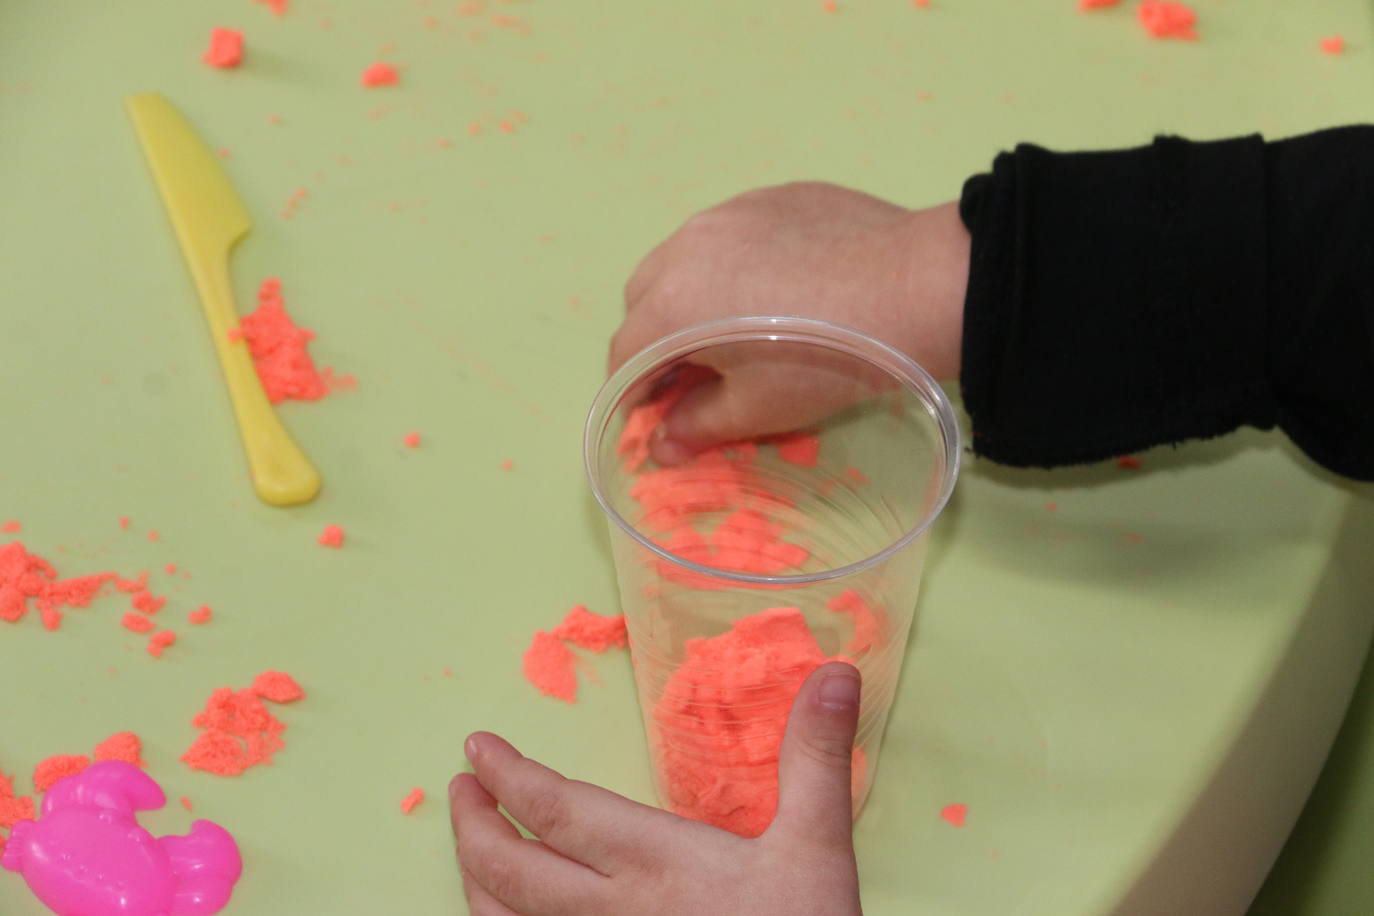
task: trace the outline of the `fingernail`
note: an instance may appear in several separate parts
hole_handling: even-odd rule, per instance
[[[465,740],[464,747],[464,751],[465,755],[470,762],[475,762],[476,756],[478,752],[478,745],[475,736],[470,736]]]
[[[858,679],[847,675],[832,675],[825,678],[821,683],[818,690],[818,699],[821,705],[836,711],[846,711],[855,707],[858,703],[860,688]]]

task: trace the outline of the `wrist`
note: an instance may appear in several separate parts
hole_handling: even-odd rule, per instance
[[[909,267],[905,308],[906,352],[939,381],[953,381],[959,378],[963,328],[964,303],[968,284],[971,237],[960,216],[957,200],[935,206],[911,211],[908,217],[908,245]]]

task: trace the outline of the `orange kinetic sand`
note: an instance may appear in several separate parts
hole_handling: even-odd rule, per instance
[[[201,625],[209,622],[212,618],[212,610],[207,606],[203,605],[188,614],[188,621],[194,625]]]
[[[338,549],[343,545],[345,534],[343,528],[337,525],[326,525],[321,535],[317,538],[317,542],[323,546]]]
[[[236,691],[229,688],[216,688],[208,700],[204,711],[193,718],[192,724],[204,730],[181,758],[190,768],[225,776],[237,776],[252,766],[272,763],[272,755],[286,746],[279,736],[287,727],[268,710],[256,685],[263,677],[273,684],[286,675],[275,672],[264,672],[255,682],[255,687]]]
[[[964,827],[967,814],[967,805],[963,804],[952,804],[944,807],[940,813],[941,818],[956,827]]]
[[[21,820],[32,820],[35,816],[34,802],[31,796],[24,796],[16,797],[0,792],[0,828],[10,829]]]
[[[796,465],[809,468],[816,466],[821,442],[815,436],[800,434],[789,437],[778,442],[777,447],[779,455],[783,460]]]
[[[612,647],[625,648],[627,644],[627,629],[624,615],[606,616],[591,612],[583,605],[575,605],[551,634],[558,639],[572,643],[580,648],[599,653]]]
[[[0,772],[0,829],[8,830],[21,820],[32,820],[35,816],[35,806],[32,796],[15,797],[11,778]],[[0,833],[0,850],[4,849],[5,837]]]
[[[688,392],[691,386],[690,380],[680,380],[654,399],[631,410],[627,417],[616,447],[616,453],[623,458],[626,470],[632,472],[637,471],[649,456],[649,443],[651,436],[677,401]]]
[[[525,677],[543,694],[571,703],[576,702],[577,684],[575,669],[576,658],[568,647],[553,634],[545,631],[537,631],[523,657],[522,667]]]
[[[314,401],[328,393],[330,370],[320,374],[306,348],[315,335],[313,331],[296,326],[286,311],[280,280],[270,277],[262,283],[258,295],[258,308],[251,314],[241,319],[240,328],[256,367],[258,375],[270,401],[275,404],[287,399]]]
[[[62,607],[80,608],[88,606],[106,583],[116,578],[113,573],[100,573],[60,581],[53,566],[43,558],[27,552],[21,542],[15,541],[0,547],[0,620],[12,623],[19,621],[34,607],[38,609],[46,629],[55,630],[60,624]]]
[[[395,68],[387,64],[379,62],[371,65],[363,73],[361,79],[361,85],[365,87],[379,87],[396,85],[399,80],[399,75]]]
[[[1171,38],[1187,40],[1197,40],[1199,36],[1194,28],[1197,20],[1195,12],[1186,4],[1169,0],[1142,0],[1137,9],[1137,18],[1146,31],[1155,38]]]
[[[418,432],[410,432],[402,439],[405,446],[413,449],[419,447],[422,438]]]
[[[404,814],[409,815],[417,805],[419,805],[425,798],[425,793],[423,789],[416,787],[400,802],[400,808]]]
[[[1121,0],[1079,0],[1078,9],[1082,11],[1087,11],[1093,9],[1104,8],[1114,6],[1118,4]]]
[[[683,525],[665,537],[656,539],[656,543],[678,556],[699,564],[726,570],[766,576],[780,575],[805,563],[811,554],[805,547],[781,540],[782,526],[772,522],[763,515],[750,509],[740,509],[725,518],[707,538],[694,528]],[[696,588],[711,590],[727,587],[728,583],[684,569],[668,560],[655,560],[660,576]]]
[[[146,764],[141,757],[142,744],[140,738],[132,732],[118,732],[96,746],[94,750],[94,760],[99,761],[121,761],[140,767],[146,768]]]
[[[1142,466],[1140,459],[1133,456],[1122,456],[1117,459],[1117,465],[1120,469],[1127,470],[1139,470]]]
[[[735,621],[730,630],[716,637],[687,640],[684,662],[671,674],[652,713],[656,729],[654,741],[659,780],[674,812],[749,837],[760,835],[772,820],[777,805],[777,762],[784,729],[795,694],[812,670],[827,661],[798,608],[784,607],[765,610]]]
[[[242,59],[243,34],[239,31],[217,27],[211,31],[209,48],[202,57],[203,61],[211,66],[224,69],[237,67]]]
[[[138,610],[150,615],[157,614],[165,604],[167,598],[153,595],[149,590],[144,589],[132,593],[131,602],[134,609]]]
[[[881,617],[854,590],[849,589],[827,602],[827,608],[838,613],[849,615],[852,620],[852,635],[844,650],[853,655],[857,655],[867,650],[879,641],[881,633]]]
[[[117,590],[130,593],[146,590],[146,586],[149,573],[144,570],[136,579],[127,579],[116,576],[114,580],[114,585]]]
[[[283,208],[281,215],[283,219],[288,219],[292,217],[296,211],[308,196],[308,192],[303,188],[297,188],[290,196]]]
[[[42,761],[35,767],[33,778],[36,793],[46,792],[53,784],[62,778],[82,772],[92,761],[87,755],[55,755]]]
[[[124,627],[136,633],[145,634],[156,628],[156,624],[149,618],[133,612],[129,612],[124,615],[121,622]]]
[[[170,646],[176,642],[177,637],[175,632],[170,630],[162,630],[153,634],[149,639],[146,649],[148,653],[155,658],[161,658],[164,649]]]
[[[257,675],[250,689],[259,696],[274,703],[284,704],[298,701],[306,697],[303,689],[290,675],[283,672],[270,670]]]
[[[12,829],[19,821],[34,819],[36,811],[32,797],[26,796],[16,798],[3,792],[4,780],[0,775],[0,830]],[[3,852],[7,840],[3,832],[0,832],[0,853]]]
[[[281,16],[287,12],[288,4],[288,0],[255,0],[255,2],[267,5],[275,15]]]
[[[1344,40],[1340,35],[1335,35],[1330,37],[1322,39],[1320,43],[1321,50],[1326,53],[1334,55],[1342,53],[1344,49]]]
[[[630,496],[641,504],[644,514],[639,521],[651,527],[667,528],[680,516],[725,510],[736,507],[744,498],[750,473],[743,463],[732,461],[720,451],[712,451],[698,456],[687,464],[677,467],[667,467],[638,474],[630,489]]]
[[[1,525],[0,526],[0,532],[7,533],[20,533],[22,530],[22,526],[20,522],[16,520],[10,520]]]

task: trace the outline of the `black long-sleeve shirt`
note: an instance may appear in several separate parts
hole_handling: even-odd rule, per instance
[[[996,158],[991,173],[974,176],[965,185],[960,212],[973,238],[962,357],[962,391],[973,424],[975,452],[1002,463],[1046,467],[1099,460],[1158,444],[1222,435],[1243,425],[1283,429],[1313,460],[1344,476],[1374,481],[1374,127],[1345,127],[1266,144],[1259,135],[1200,144],[1166,136],[1141,149],[1059,154],[1026,144]]]

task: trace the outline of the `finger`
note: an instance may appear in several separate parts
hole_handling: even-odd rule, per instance
[[[470,916],[521,916],[500,902],[481,886],[466,868],[460,866],[463,882],[465,897],[467,901]]]
[[[607,878],[560,855],[539,842],[523,838],[512,824],[498,810],[496,801],[471,774],[458,774],[450,785],[451,816],[460,863],[487,893],[505,906],[525,916],[557,916],[605,911],[608,907],[611,887]]]
[[[647,305],[643,307],[629,309],[624,320],[612,337],[608,352],[607,371],[608,375],[613,373],[638,352],[665,335],[671,330],[659,313],[657,309]]]
[[[489,733],[475,733],[465,745],[477,779],[486,790],[516,819],[550,848],[605,875],[614,874],[653,855],[657,838],[666,839],[681,826],[680,819],[663,811],[630,800],[588,783],[567,779],[555,771],[522,755],[505,740]]]
[[[820,666],[804,683],[793,703],[779,757],[779,800],[777,814],[770,830],[791,833],[829,846],[852,848],[851,763],[859,710],[860,674],[853,666],[839,661]]]
[[[651,456],[662,465],[675,466],[701,451],[728,442],[742,441],[797,430],[838,410],[850,403],[852,386],[828,387],[828,378],[815,378],[809,371],[795,372],[791,368],[769,362],[738,364],[720,369],[720,377],[696,386],[675,404],[650,439]]]

